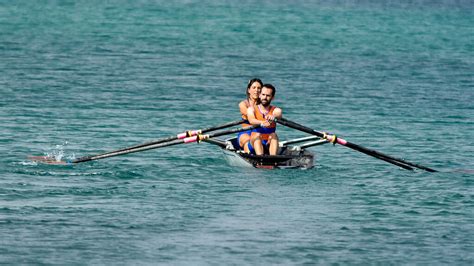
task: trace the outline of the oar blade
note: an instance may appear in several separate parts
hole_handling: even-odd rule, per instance
[[[54,165],[66,165],[71,164],[65,161],[59,160],[59,162],[56,158],[48,156],[28,156],[28,159],[34,162],[43,164]]]

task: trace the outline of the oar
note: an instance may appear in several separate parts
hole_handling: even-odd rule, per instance
[[[67,161],[55,161],[50,158],[41,160],[42,159],[38,158],[34,161],[39,161],[44,163],[53,164],[76,164],[78,163],[96,160],[117,156],[127,154],[154,149],[182,144],[187,143],[195,142],[211,138],[243,131],[250,130],[257,128],[259,125],[252,126],[243,128],[238,128],[217,132],[211,134],[205,135],[199,134],[194,136],[188,137],[181,139],[177,139],[164,143],[150,144],[146,146],[137,147],[133,147],[128,149],[123,149],[103,154],[88,156],[81,157],[73,160]]]
[[[137,148],[168,142],[173,141],[179,139],[183,139],[187,137],[196,136],[196,135],[205,133],[225,128],[241,124],[245,121],[241,120],[242,119],[211,127],[198,130],[194,130],[186,131],[182,133],[168,137],[163,138],[136,145],[131,146],[108,152],[96,155],[94,156],[104,156],[110,154],[114,154],[118,152],[125,151]],[[28,158],[33,161],[37,161],[50,164],[62,164],[61,161],[56,161],[56,159],[51,157],[45,156],[29,156]]]
[[[203,134],[209,132],[218,130],[230,127],[241,124],[245,121],[241,119],[231,122],[230,122],[215,126],[198,130],[191,130],[171,136],[144,143],[132,146],[127,147],[120,149],[96,155],[97,156],[105,155],[136,148],[144,147],[146,146],[173,141],[179,139],[183,139],[189,137],[195,136],[199,134]]]
[[[312,134],[325,139],[333,143],[337,143],[339,144],[358,151],[373,157],[380,159],[398,166],[408,170],[413,170],[412,166],[413,167],[428,171],[429,172],[437,172],[437,170],[430,168],[417,164],[409,162],[405,160],[393,157],[371,149],[366,148],[362,146],[355,144],[338,137],[321,132],[315,130],[302,125],[283,118],[277,120],[277,122],[281,124],[307,133]]]

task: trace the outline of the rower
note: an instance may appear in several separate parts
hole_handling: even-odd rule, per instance
[[[247,113],[247,109],[252,106],[256,105],[260,103],[259,97],[260,93],[263,83],[260,79],[256,78],[249,80],[246,92],[247,98],[239,103],[239,107],[242,118],[244,122],[241,127],[247,127],[252,125],[248,122]],[[251,137],[251,130],[249,131],[243,131],[238,134],[238,140],[240,147],[247,153],[251,153],[250,149],[248,145]]]
[[[247,117],[251,125],[260,125],[261,127],[254,130],[251,135],[250,142],[251,147],[250,150],[255,152],[256,155],[261,155],[267,152],[271,155],[278,155],[278,137],[276,133],[276,124],[275,119],[280,119],[282,116],[282,110],[279,108],[271,105],[271,102],[274,98],[276,91],[275,87],[270,84],[264,84],[262,87],[259,98],[261,103],[250,107],[247,110]]]

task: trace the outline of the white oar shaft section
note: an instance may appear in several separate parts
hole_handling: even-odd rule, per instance
[[[280,146],[286,146],[286,145],[298,143],[303,142],[317,140],[321,139],[320,137],[314,136],[310,136],[306,137],[299,138],[283,141],[280,142]]]
[[[327,140],[321,139],[323,140],[319,140],[311,142],[305,143],[301,145],[297,146],[300,147],[302,149],[315,146],[321,145],[329,143],[331,143]]]

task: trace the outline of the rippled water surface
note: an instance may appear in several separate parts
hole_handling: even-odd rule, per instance
[[[15,264],[280,264],[327,263],[382,264],[474,264],[474,133],[474,7],[470,1],[408,1],[404,4],[381,4],[374,1],[339,1],[330,5],[322,1],[173,1],[8,1],[0,3],[0,250],[0,263]],[[310,149],[317,154],[317,167],[307,170],[266,170],[229,167],[218,148],[206,143],[181,145],[69,166],[30,163],[26,156],[52,154],[66,159],[104,152],[175,134],[184,130],[202,128],[238,119],[237,103],[245,97],[246,80],[257,76],[278,87],[274,104],[283,108],[284,116],[318,130],[333,132],[352,142],[437,169],[440,173],[410,172],[341,146],[326,145]],[[305,135],[279,126],[278,130],[281,140]]]

